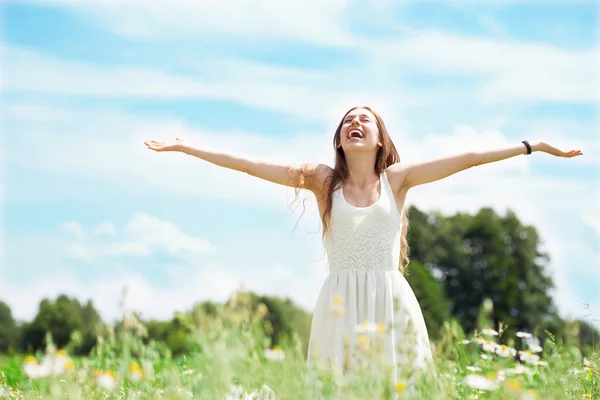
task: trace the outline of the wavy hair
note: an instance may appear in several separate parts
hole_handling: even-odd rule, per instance
[[[349,170],[344,151],[340,145],[341,141],[341,130],[345,119],[349,113],[359,108],[369,110],[375,117],[382,145],[378,150],[374,167],[374,171],[378,176],[390,166],[400,162],[400,156],[392,141],[381,116],[369,107],[365,106],[352,108],[345,113],[336,130],[333,139],[333,145],[335,152],[335,165],[332,175],[326,178],[325,209],[321,218],[322,226],[322,236],[324,238],[328,231],[333,201],[333,193],[340,188],[343,183],[349,176]],[[401,273],[405,273],[409,262],[409,249],[407,235],[409,222],[407,212],[407,207],[403,207],[401,214],[402,220],[402,226],[400,244],[401,245],[400,252],[399,269]],[[303,167],[300,173],[299,182],[303,183],[306,176],[309,172]],[[299,189],[296,189],[296,197],[298,199]]]

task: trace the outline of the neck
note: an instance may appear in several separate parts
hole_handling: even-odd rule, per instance
[[[372,182],[378,178],[374,168],[376,160],[376,153],[368,154],[346,154],[346,160],[348,167],[349,174],[348,181],[352,184],[359,186],[363,186]]]

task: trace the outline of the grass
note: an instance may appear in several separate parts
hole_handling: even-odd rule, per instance
[[[0,370],[3,370],[10,361],[11,359],[8,355],[0,354]]]
[[[478,332],[476,336],[465,338],[458,324],[448,322],[444,325],[441,339],[434,345],[437,376],[422,374],[404,375],[397,383],[378,375],[372,377],[365,369],[352,380],[341,380],[331,370],[323,369],[312,371],[316,374],[313,385],[305,385],[307,374],[301,340],[297,338],[279,348],[273,348],[264,332],[261,316],[238,301],[236,306],[226,305],[209,321],[210,327],[189,331],[187,338],[191,353],[175,358],[163,343],[144,343],[144,329],[129,315],[122,329],[116,332],[108,331],[89,357],[73,358],[68,355],[77,343],[71,343],[63,350],[56,350],[49,339],[46,353],[9,359],[0,358],[0,398],[35,399],[235,399],[404,399],[598,399],[600,395],[599,353],[584,357],[576,344],[557,343],[551,334],[545,334],[539,347],[527,337],[504,337],[502,329]],[[36,371],[43,376],[45,359],[55,361],[55,375],[35,377]],[[367,336],[364,343],[374,339],[376,332]],[[520,353],[516,348],[521,346],[526,352]]]

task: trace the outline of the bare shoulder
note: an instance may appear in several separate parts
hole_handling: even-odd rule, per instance
[[[386,174],[391,187],[394,193],[397,194],[403,189],[406,178],[407,170],[406,166],[401,163],[397,163],[390,166],[385,170]]]
[[[306,163],[301,165],[305,181],[304,188],[308,189],[316,194],[326,193],[327,184],[334,173],[334,169],[325,164],[315,163]]]

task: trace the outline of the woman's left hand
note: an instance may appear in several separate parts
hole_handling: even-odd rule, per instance
[[[574,150],[564,151],[557,148],[544,141],[540,141],[532,146],[534,151],[539,151],[544,152],[550,154],[554,156],[561,157],[570,158],[582,155],[581,150]]]

